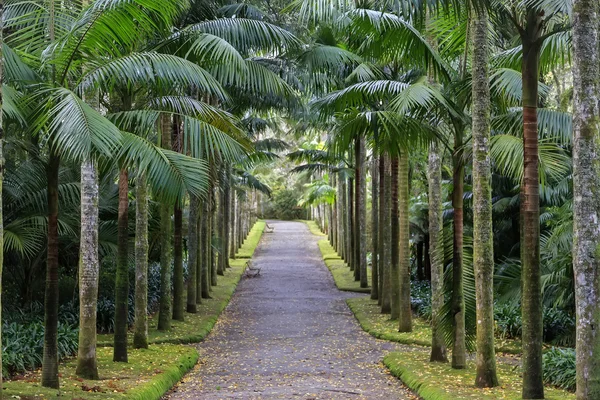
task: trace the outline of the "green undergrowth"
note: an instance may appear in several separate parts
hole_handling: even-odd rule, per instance
[[[326,234],[322,232],[316,222],[311,220],[301,220],[301,222],[304,222],[308,227],[311,233],[318,236],[327,236]]]
[[[4,393],[6,399],[11,397],[25,399],[57,397],[75,399],[119,399],[144,400],[159,399],[195,365],[198,359],[197,349],[181,344],[196,343],[202,341],[212,329],[220,314],[228,304],[243,273],[248,258],[252,257],[262,235],[265,225],[264,221],[257,221],[234,260],[230,259],[231,268],[226,271],[225,276],[218,276],[218,285],[212,288],[211,299],[203,299],[196,314],[185,313],[185,321],[172,321],[172,329],[166,332],[160,332],[156,329],[157,315],[149,317],[149,349],[129,349],[129,363],[112,363],[113,335],[98,335],[98,366],[100,377],[99,381],[82,380],[75,375],[76,359],[71,359],[60,365],[61,383],[60,391],[44,388],[39,385],[41,371],[36,371],[6,383]],[[129,337],[131,343],[133,336],[131,331]]]
[[[4,383],[4,398],[28,399],[41,398],[98,399],[118,399],[147,400],[158,399],[183,377],[196,363],[198,359],[198,351],[193,347],[169,344],[162,344],[145,349],[129,350],[129,363],[113,363],[112,358],[112,348],[99,348],[97,353],[100,379],[96,381],[79,379],[75,374],[76,360],[72,359],[65,363],[61,364],[61,390],[43,388],[40,384],[40,370],[26,375],[17,380]]]
[[[393,375],[401,379],[404,384],[413,390],[425,400],[465,400],[469,399],[488,400],[521,400],[522,380],[520,371],[516,370],[514,365],[499,362],[497,368],[500,386],[489,389],[479,389],[474,386],[476,372],[474,362],[469,362],[466,369],[460,370],[452,369],[449,363],[429,363],[429,349],[417,347],[408,351],[390,353],[384,359],[384,363],[389,369]],[[575,395],[559,389],[551,388],[545,388],[546,400],[575,400]]]
[[[431,330],[429,322],[421,318],[413,318],[413,331],[409,333],[400,333],[397,329],[397,322],[390,320],[389,315],[381,314],[377,302],[366,297],[347,299],[348,305],[353,312],[363,330],[377,338],[396,342],[409,345],[431,346]],[[497,353],[516,354],[521,354],[521,345],[519,341],[510,339],[502,339],[496,338],[496,349]]]
[[[324,262],[332,274],[336,285],[339,290],[362,293],[370,293],[370,287],[364,288],[360,288],[360,281],[355,281],[353,273],[337,253],[327,239],[321,239],[318,243]],[[368,279],[369,284],[371,281],[371,269],[367,267]]]

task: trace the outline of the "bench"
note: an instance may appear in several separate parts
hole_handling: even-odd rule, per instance
[[[265,225],[265,232],[268,233],[273,233],[274,231],[274,227],[269,226],[267,222]]]
[[[251,260],[247,260],[245,266],[245,271],[244,273],[246,277],[251,278],[255,277],[260,275],[261,268],[253,266]]]

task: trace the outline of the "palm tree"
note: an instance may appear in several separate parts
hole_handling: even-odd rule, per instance
[[[597,45],[599,36],[598,4],[594,2],[575,0],[573,4],[573,88],[574,94],[573,117],[573,191],[574,195],[573,214],[573,264],[575,279],[575,297],[577,320],[576,350],[577,358],[577,399],[590,399],[600,396],[600,382],[597,378],[600,374],[599,348],[600,336],[596,333],[600,322],[600,289],[598,285],[600,270],[599,258],[597,252],[600,240],[596,222],[599,211],[597,196],[600,190],[598,179],[600,172],[596,159],[599,149],[597,140],[599,111],[598,104],[598,71],[599,53]]]
[[[472,11],[472,21],[471,34],[473,39],[472,69],[473,171],[473,263],[475,270],[475,275],[477,306],[477,373],[475,383],[476,387],[493,387],[499,385],[496,369],[494,341],[493,282],[494,266],[492,217],[491,182],[491,169],[489,152],[490,130],[490,95],[488,71],[488,23],[487,12],[484,8],[478,9],[474,7]]]

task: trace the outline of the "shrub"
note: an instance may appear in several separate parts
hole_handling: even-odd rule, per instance
[[[411,281],[411,306],[414,312],[419,316],[429,320],[431,319],[431,290],[430,283],[426,281]]]
[[[496,304],[494,308],[494,316],[496,324],[496,334],[501,337],[504,338],[516,339],[521,337],[522,323],[520,306],[508,303]]]
[[[568,348],[558,348],[554,347],[543,354],[543,374],[545,383],[565,389],[565,390],[574,391],[576,387],[576,354],[574,349]]]
[[[43,349],[44,327],[42,321],[36,321],[24,324],[13,322],[3,324],[2,341],[3,352],[2,354],[3,360],[2,366],[3,374],[9,376],[37,368],[42,364]],[[59,360],[72,356],[77,352],[78,344],[78,330],[77,326],[61,323],[58,324],[58,346]]]
[[[544,310],[543,319],[544,325],[543,330],[544,338],[544,342],[551,343],[558,346],[563,346],[574,347],[575,343],[575,334],[576,322],[574,316],[562,310],[554,308],[547,308]]]

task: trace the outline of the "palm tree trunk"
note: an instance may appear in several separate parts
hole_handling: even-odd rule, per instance
[[[199,252],[199,234],[201,234],[198,229],[199,213],[199,198],[191,194],[190,195],[190,201],[188,223],[188,272],[186,308],[188,313],[197,313],[197,278],[198,264],[200,261],[200,257],[204,252]]]
[[[237,197],[235,194],[235,190],[233,190],[231,197],[231,205],[230,228],[230,237],[229,256],[232,260],[236,258],[237,244],[236,245],[237,238],[236,233],[237,207],[238,209],[237,202]]]
[[[347,202],[348,212],[347,216],[348,220],[347,225],[348,229],[347,234],[347,262],[352,272],[354,270],[355,258],[354,247],[355,249],[354,236],[354,232],[355,228],[354,223],[354,181],[352,178],[348,178],[347,189]]]
[[[229,228],[231,216],[231,211],[230,207],[231,203],[231,187],[230,170],[230,166],[228,166],[225,173],[225,179],[226,179],[223,190],[224,202],[224,212],[223,235],[223,253],[224,269],[231,268],[229,262],[229,245],[230,241]]]
[[[463,205],[464,179],[464,165],[462,161],[462,130],[459,128],[455,130],[455,144],[453,158],[453,184],[452,203],[454,211],[453,218],[453,261],[452,266],[453,270],[452,293],[453,335],[452,368],[461,369],[466,368],[466,345],[465,310],[463,280]]]
[[[379,186],[379,165],[378,158],[373,152],[372,156],[371,179],[372,186],[371,187],[371,226],[372,244],[371,287],[371,300],[379,300],[379,246],[378,242],[379,232],[379,198],[378,194]]]
[[[58,237],[58,193],[60,158],[51,147],[47,170],[48,223],[45,299],[44,336],[44,342],[43,359],[41,383],[43,387],[59,388],[58,364],[58,308],[59,304],[58,275],[59,264],[58,257],[59,248]]]
[[[390,232],[392,223],[391,218],[392,190],[391,158],[387,153],[384,157],[384,167],[385,171],[383,175],[384,183],[384,191],[381,196],[383,200],[382,212],[383,216],[380,213],[380,220],[381,234],[380,239],[382,242],[382,260],[381,258],[383,280],[381,294],[382,299],[381,310],[381,314],[390,314],[392,309],[391,302],[391,264],[392,260],[391,256],[392,236]]]
[[[339,217],[340,228],[338,244],[339,248],[338,252],[343,260],[348,263],[347,256],[347,224],[348,220],[347,215],[347,200],[346,179],[340,176],[338,183],[338,193],[339,211],[340,219]]]
[[[440,325],[444,300],[443,279],[444,273],[443,224],[442,183],[441,162],[441,158],[436,148],[437,144],[433,142],[430,147],[428,159],[429,207],[429,225],[428,227],[429,235],[425,237],[429,244],[425,249],[426,255],[430,253],[432,319],[431,323],[432,329],[432,345],[430,357],[430,361],[435,362],[448,362],[444,337]]]
[[[225,246],[225,218],[226,220],[225,213],[226,215],[225,206],[225,193],[224,188],[221,188],[219,192],[219,203],[218,207],[219,211],[219,219],[217,227],[217,231],[219,239],[219,253],[217,271],[218,275],[223,275],[226,267],[225,258],[226,253]]]
[[[409,166],[408,153],[405,151],[400,154],[398,170],[399,180],[399,192],[398,196],[399,210],[399,274],[399,332],[412,332],[412,316],[410,296],[410,244],[409,240],[410,236],[409,227]]]
[[[58,254],[59,250],[58,235],[58,214],[59,210],[58,199],[58,193],[60,158],[50,142],[50,150],[49,159],[46,171],[47,175],[48,227],[45,295],[44,304],[44,342],[41,384],[46,387],[59,389],[58,354],[58,310],[59,304],[58,271],[59,267]],[[55,2],[51,1],[48,5],[48,24],[49,42],[55,42]],[[52,66],[52,81],[54,81],[55,70]]]
[[[358,136],[356,140],[355,149],[356,169],[357,173],[356,178],[356,218],[357,224],[356,235],[357,261],[355,269],[355,279],[360,280],[360,288],[368,288],[367,261],[367,224],[366,178],[366,152],[364,139]]]
[[[378,196],[379,201],[378,210],[379,213],[378,218],[378,246],[377,250],[378,256],[379,277],[378,286],[378,305],[382,307],[383,299],[386,295],[383,289],[385,261],[387,256],[384,250],[385,236],[386,234],[385,229],[389,220],[387,217],[387,210],[385,207],[385,176],[386,172],[385,167],[385,158],[383,155],[379,155],[378,162],[379,191]]]
[[[174,219],[173,252],[173,262],[174,266],[173,273],[173,320],[184,321],[184,288],[183,253],[183,215],[181,205],[177,202],[174,208]]]
[[[538,95],[539,56],[541,49],[536,23],[529,23],[527,29],[535,32],[526,32],[522,39],[523,51],[522,67],[523,109],[524,172],[521,211],[523,218],[522,269],[522,325],[523,363],[523,398],[532,399],[544,399],[542,361],[542,352],[543,332],[540,257],[539,189],[538,143],[537,109]],[[536,20],[540,18],[537,8],[529,11],[527,20]]]
[[[134,348],[138,349],[143,348],[148,348],[148,319],[147,314],[148,305],[147,301],[148,295],[148,213],[148,201],[146,175],[144,171],[139,171],[136,186],[136,228],[135,251],[135,262],[136,266],[135,279],[135,319],[133,343]]]
[[[129,238],[128,223],[128,205],[129,201],[128,196],[129,191],[128,182],[128,172],[126,168],[122,168],[120,171],[118,184],[119,188],[118,229],[117,266],[115,284],[115,310],[114,333],[113,361],[118,362],[128,362],[127,351],[128,306],[129,281],[128,272],[128,242]]]
[[[490,95],[488,65],[488,19],[486,9],[477,10],[473,9],[472,28],[473,47],[472,62],[472,100],[473,170],[473,263],[475,270],[477,335],[476,373],[475,386],[480,387],[494,387],[499,385],[496,369],[494,342],[493,284],[494,264],[492,218],[491,167],[489,151],[490,133]]]
[[[98,240],[99,219],[98,214],[98,185],[96,168],[92,161],[88,160],[82,163],[81,168],[81,231],[79,269],[79,301],[80,305],[79,328],[79,339],[76,375],[81,378],[99,380],[96,352],[96,321],[99,273]]]
[[[399,189],[398,187],[399,183],[398,174],[399,160],[397,154],[391,157],[391,194],[390,215],[391,231],[390,262],[390,287],[391,309],[391,319],[396,321],[399,317],[400,311],[400,301],[399,260],[399,209],[398,201]]]
[[[165,331],[171,328],[172,305],[171,290],[171,264],[172,260],[171,237],[172,228],[171,223],[171,205],[164,202],[160,206],[160,226],[161,230],[160,239],[160,245],[161,253],[160,257],[161,271],[161,286],[158,323],[158,330]],[[162,147],[166,149],[171,149],[171,132],[172,128],[169,116],[163,116],[161,121],[162,139]]]
[[[216,208],[217,210],[216,197],[213,189],[211,192],[210,199],[208,205],[209,209],[208,220],[208,228],[206,240],[208,241],[206,246],[207,248],[207,252],[209,255],[209,266],[211,278],[211,286],[217,286],[217,277],[216,254],[215,250],[212,245],[213,238],[217,233],[216,229],[217,225],[216,221],[217,215]]]
[[[573,160],[574,220],[573,261],[575,277],[575,295],[577,318],[576,352],[577,356],[577,400],[600,398],[600,335],[597,330],[600,325],[600,257],[597,252],[600,247],[600,234],[597,229],[597,224],[600,214],[600,208],[597,197],[600,192],[600,169],[597,159],[600,149],[597,137],[599,129],[600,112],[598,108],[598,71],[599,57],[597,44],[599,37],[598,3],[587,0],[575,0],[573,7],[573,36],[574,130]]]
[[[207,299],[211,298],[210,293],[210,271],[212,248],[210,241],[210,232],[209,228],[210,216],[210,205],[207,200],[204,205],[203,215],[200,222],[202,239],[202,248],[205,249],[200,256],[202,259],[201,267],[199,273],[201,274],[200,285],[200,291],[201,297]]]

